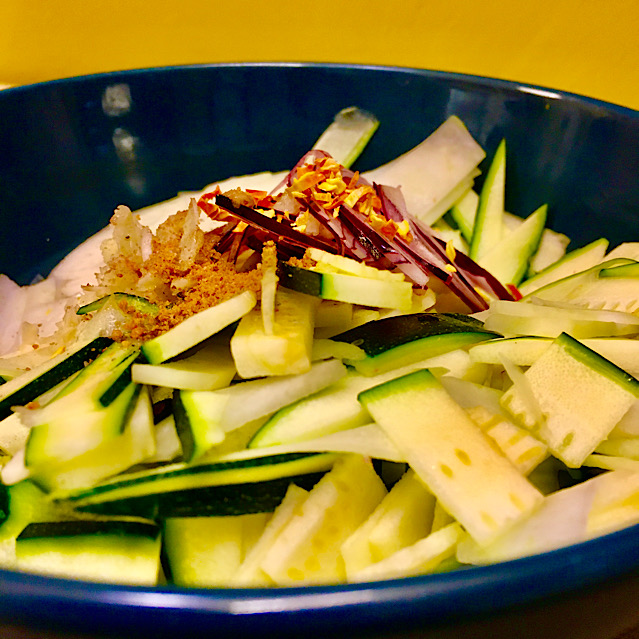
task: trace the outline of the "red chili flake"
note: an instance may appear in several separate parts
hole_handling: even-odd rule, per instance
[[[329,193],[316,192],[315,194],[314,192],[314,199],[319,202],[321,202],[324,204],[330,205],[333,199],[334,199],[332,195]]]
[[[218,185],[213,191],[208,192],[201,195],[197,203],[198,207],[203,211],[209,216],[212,217],[217,212],[219,208],[213,201],[217,195],[222,193]]]
[[[246,193],[250,194],[253,198],[257,207],[267,208],[271,207],[273,203],[273,199],[267,191],[252,189],[246,189]]]
[[[353,189],[356,187],[359,180],[359,175],[360,177],[359,171],[356,171],[351,178],[351,179],[347,187],[349,189]]]
[[[517,287],[513,284],[507,284],[506,287],[513,297],[515,301],[522,300],[523,296]]]
[[[302,192],[312,188],[325,179],[325,177],[320,171],[314,171],[305,173],[296,179],[291,186],[293,190]]]

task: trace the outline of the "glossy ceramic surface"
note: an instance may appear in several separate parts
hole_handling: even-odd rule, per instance
[[[103,71],[206,62],[293,61],[378,64],[437,69],[520,81],[567,90],[639,109],[639,83],[635,82],[639,45],[636,34],[639,23],[639,4],[631,0],[537,0],[533,3],[512,2],[505,6],[503,0],[455,0],[454,4],[433,0],[349,0],[347,13],[297,0],[278,0],[276,11],[270,1],[216,2],[212,11],[211,0],[180,0],[178,11],[173,0],[154,0],[152,11],[147,0],[109,0],[108,4],[68,0],[52,2],[27,2],[23,0],[1,0],[0,17],[4,35],[0,40],[0,84],[19,85]]]
[[[339,109],[354,104],[376,113],[382,125],[356,168],[368,169],[412,147],[450,115],[459,115],[490,155],[504,136],[509,148],[507,209],[525,217],[541,203],[549,202],[553,227],[570,235],[578,245],[605,234],[613,244],[639,236],[639,117],[637,112],[567,94],[493,80],[408,69],[297,64],[281,65],[260,64],[167,68],[93,76],[7,90],[0,93],[0,216],[4,230],[0,236],[0,270],[25,283],[47,270],[74,245],[106,224],[113,209],[122,202],[134,209],[234,174],[289,168],[308,148]],[[578,546],[503,564],[431,576],[368,585],[300,589],[187,591],[90,585],[0,571],[0,619],[14,628],[28,627],[59,632],[166,637],[277,635],[286,636],[516,636],[611,637],[639,620],[635,602],[639,591],[639,529],[633,528]]]

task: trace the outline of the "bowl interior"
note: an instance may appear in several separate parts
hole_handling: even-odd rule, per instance
[[[275,65],[271,64],[171,68],[101,75],[6,90],[0,96],[0,148],[6,161],[0,170],[2,194],[0,213],[4,226],[12,230],[0,237],[1,270],[25,283],[38,272],[45,271],[85,237],[105,225],[115,206],[123,203],[134,209],[171,197],[181,190],[196,190],[217,179],[244,173],[289,168],[310,146],[338,110],[355,104],[376,114],[382,124],[356,167],[366,170],[394,157],[418,143],[452,113],[459,116],[489,155],[505,136],[509,152],[507,208],[524,217],[545,201],[549,203],[553,226],[581,244],[604,233],[614,244],[632,236],[639,197],[637,148],[639,132],[635,112],[565,94],[491,80],[412,70],[320,65]]]
[[[47,271],[70,249],[106,224],[115,206],[125,204],[135,209],[232,175],[290,168],[343,106],[357,105],[376,114],[382,124],[355,168],[371,169],[416,145],[450,115],[458,115],[490,156],[503,137],[508,145],[507,209],[524,217],[547,201],[553,228],[566,233],[579,245],[604,235],[614,244],[639,237],[639,118],[636,112],[556,91],[486,79],[416,70],[334,65],[258,64],[184,67],[134,71],[58,81],[0,92],[0,216],[5,230],[0,236],[0,270],[24,284]],[[36,604],[43,622],[64,616],[71,626],[90,610],[107,625],[128,620],[168,628],[180,619],[184,630],[222,628],[231,633],[249,627],[269,629],[291,625],[302,612],[324,628],[396,623],[400,611],[405,621],[441,619],[454,614],[468,615],[561,592],[616,577],[635,567],[628,557],[639,557],[639,530],[629,530],[573,548],[506,564],[378,585],[271,591],[162,591],[81,584],[0,572],[1,614],[12,610],[28,616]],[[126,615],[114,622],[115,609]]]

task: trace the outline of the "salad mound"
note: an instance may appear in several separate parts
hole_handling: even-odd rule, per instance
[[[183,586],[246,587],[357,582],[410,576],[511,559],[571,544],[639,522],[639,313],[639,247],[631,242],[609,250],[605,239],[567,252],[568,238],[548,228],[545,203],[524,218],[505,211],[506,142],[497,147],[480,191],[473,186],[485,153],[455,116],[414,149],[370,173],[349,168],[379,123],[369,113],[346,108],[289,172],[231,179],[142,213],[118,206],[108,228],[71,253],[47,278],[27,288],[0,277],[1,306],[15,308],[2,336],[0,363],[0,566],[86,580],[155,585],[167,581]]]
[[[131,339],[143,341],[168,330],[194,314],[229,299],[243,290],[251,290],[258,295],[261,278],[261,264],[253,262],[253,268],[241,268],[227,255],[219,253],[216,249],[222,234],[218,228],[205,232],[198,226],[199,210],[193,201],[188,209],[177,212],[160,225],[153,236],[127,208],[119,207],[111,220],[113,239],[102,244],[105,265],[97,275],[97,284],[85,287],[85,295],[104,297],[116,293],[126,293],[144,298],[157,307],[157,312],[150,317],[121,300],[120,309],[131,316],[131,323],[122,327],[122,336],[130,335]]]

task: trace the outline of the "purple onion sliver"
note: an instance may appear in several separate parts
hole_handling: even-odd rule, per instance
[[[258,228],[270,234],[275,241],[281,241],[299,246],[304,248],[313,247],[332,253],[336,253],[336,247],[326,241],[316,237],[306,235],[292,228],[291,226],[278,221],[274,218],[270,218],[249,207],[242,204],[236,204],[229,197],[219,194],[216,198],[216,204],[222,208],[231,215],[238,217],[250,225]]]

